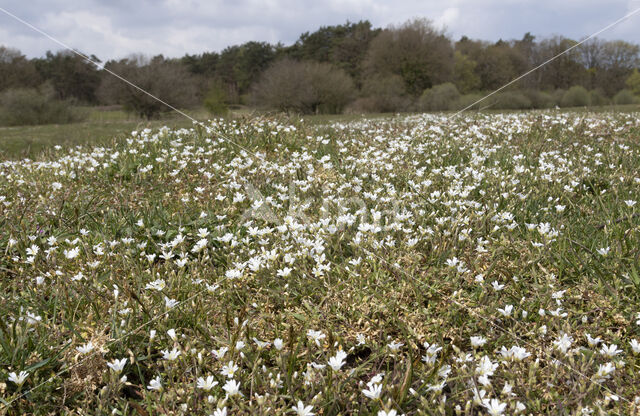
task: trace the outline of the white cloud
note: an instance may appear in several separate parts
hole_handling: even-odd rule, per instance
[[[444,26],[455,40],[463,35],[486,40],[521,38],[524,33],[530,32],[540,37],[557,34],[580,38],[597,30],[640,6],[640,0],[612,0],[605,2],[598,0],[454,0],[445,2],[434,0],[329,0],[321,1],[299,0],[175,0],[152,1],[112,0],[106,2],[95,0],[31,0],[18,3],[12,0],[0,0],[0,5],[71,46],[104,59],[123,57],[136,52],[174,56],[207,51],[219,51],[228,46],[252,40],[292,44],[302,32],[315,31],[318,27],[368,19],[377,27],[399,24],[414,17],[428,17],[438,26]],[[21,49],[27,56],[42,56],[46,50],[59,50],[59,46],[0,12],[0,43]],[[622,38],[632,42],[640,38],[640,13],[601,37]]]

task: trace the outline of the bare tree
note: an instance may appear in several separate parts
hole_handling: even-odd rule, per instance
[[[115,62],[107,62],[106,67],[148,92],[171,105],[178,108],[189,108],[200,102],[197,86],[197,81],[181,62],[164,59],[161,55],[149,60],[140,54]],[[133,112],[144,118],[152,118],[161,112],[170,110],[166,106],[148,95],[109,74],[105,74],[99,90],[99,96],[103,102],[122,104],[126,110]]]
[[[310,62],[299,62],[289,58],[285,58],[276,62],[264,72],[261,78],[254,86],[252,92],[252,102],[260,107],[271,108],[287,112],[293,111],[303,113],[339,113],[353,98],[355,94],[355,88],[351,77],[344,71],[326,63]]]

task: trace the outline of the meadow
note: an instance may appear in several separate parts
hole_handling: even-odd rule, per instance
[[[0,291],[0,414],[229,415],[233,414],[364,415],[640,414],[640,233],[639,191],[640,121],[638,113],[540,111],[536,112],[449,115],[433,114],[335,120],[304,120],[262,116],[174,125],[163,119],[146,126],[122,119],[114,129],[136,129],[114,140],[111,133],[88,145],[83,134],[52,148],[57,136],[42,141],[43,155],[15,146],[0,163]]]

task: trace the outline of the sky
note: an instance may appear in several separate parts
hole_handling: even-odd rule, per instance
[[[93,54],[103,60],[121,58],[137,53],[175,57],[208,51],[220,51],[229,46],[251,41],[281,42],[287,45],[294,43],[301,33],[314,31],[323,26],[368,20],[376,27],[395,26],[415,17],[430,19],[456,41],[463,35],[473,38],[494,41],[501,39],[520,39],[527,31],[540,38],[559,34],[578,40],[597,31],[630,12],[640,8],[640,0],[396,0],[392,1],[372,0],[77,0],[0,0],[0,8],[17,16],[62,42],[87,54]],[[29,57],[43,56],[47,50],[58,51],[61,46],[0,11],[0,44],[16,48]],[[621,39],[640,44],[640,12],[598,37],[606,39]]]

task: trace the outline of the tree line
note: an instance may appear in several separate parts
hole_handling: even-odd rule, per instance
[[[315,32],[305,32],[290,46],[253,41],[228,47],[220,52],[206,52],[177,58],[133,56],[103,63],[105,67],[176,107],[187,108],[204,105],[213,113],[223,113],[229,106],[238,105],[303,113],[376,112],[456,109],[471,103],[482,94],[497,88],[576,44],[576,40],[558,36],[538,40],[528,32],[520,40],[502,40],[490,42],[462,37],[456,41],[425,19],[414,19],[403,24],[382,29],[373,27],[368,20],[318,28]],[[639,46],[630,42],[591,39],[525,77],[505,92],[494,97],[488,105],[505,108],[538,108],[559,105],[598,105],[613,102],[622,104],[635,102],[640,94]],[[118,105],[149,119],[165,109],[163,105],[116,78],[89,61],[69,51],[47,52],[44,57],[29,59],[16,49],[0,45],[0,105],[8,108],[26,97],[37,97],[41,102],[92,105]],[[98,57],[90,56],[93,61],[102,64]]]

